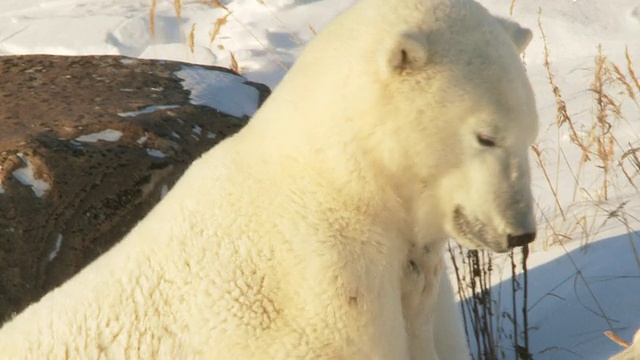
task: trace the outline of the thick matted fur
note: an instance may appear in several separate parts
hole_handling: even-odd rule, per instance
[[[518,54],[532,37],[529,31],[493,16],[472,0],[361,0],[326,27],[310,44],[248,126],[196,160],[162,202],[115,247],[4,326],[0,332],[0,357],[6,358],[287,359],[455,359],[468,357],[464,338],[443,336],[445,324],[458,322],[450,288],[439,286],[442,278],[442,243],[451,236],[467,246],[504,251],[532,240],[535,234],[527,152],[537,133],[537,116],[533,95]]]

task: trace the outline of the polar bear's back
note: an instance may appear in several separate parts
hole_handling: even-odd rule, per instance
[[[521,65],[513,43],[503,44],[506,60],[482,50],[490,58],[477,61],[467,39],[476,29],[456,28],[458,18],[448,18],[439,5],[463,12],[477,5],[465,0],[406,0],[395,4],[382,0],[361,0],[317,36],[248,126],[195,161],[171,191],[123,241],[75,277],[7,325],[0,333],[1,355],[31,353],[33,358],[60,357],[95,358],[102,356],[113,358],[408,358],[410,350],[408,339],[401,290],[407,255],[412,248],[427,249],[441,243],[445,237],[445,211],[450,204],[440,200],[451,194],[434,184],[447,183],[473,156],[461,157],[462,149],[477,151],[476,135],[460,130],[477,117],[466,113],[473,103],[489,114],[496,114],[496,104],[518,91],[484,97],[487,84],[513,85],[514,79],[486,75],[497,68],[509,72]],[[509,42],[497,23],[483,10],[469,18],[486,21],[485,34],[503,36],[491,43]],[[454,184],[471,185],[461,175]],[[430,284],[425,291],[432,295],[436,287]],[[508,128],[498,120],[491,127]],[[495,59],[500,66],[487,66]]]

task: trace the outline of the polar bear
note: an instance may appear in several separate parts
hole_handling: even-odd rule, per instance
[[[532,36],[515,24],[495,18],[473,0],[405,0],[391,5],[387,0],[360,0],[330,23],[309,45],[275,91],[244,129],[195,160],[173,189],[121,242],[67,282],[17,316],[0,330],[0,358],[22,358],[273,359],[439,359],[465,358],[466,342],[461,338],[440,340],[441,329],[457,322],[451,291],[440,288],[443,243],[449,236],[468,246],[504,251],[531,241],[536,237],[527,152],[538,131],[534,97],[518,54]]]

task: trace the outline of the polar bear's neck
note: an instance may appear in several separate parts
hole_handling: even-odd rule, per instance
[[[239,136],[237,140],[247,142],[249,151],[259,147],[263,163],[282,162],[284,158],[300,167],[299,177],[309,176],[312,181],[346,197],[368,199],[385,207],[371,212],[380,217],[380,211],[386,211],[389,217],[402,217],[412,224],[408,227],[416,231],[411,238],[425,238],[427,233],[439,240],[444,236],[439,224],[430,224],[426,219],[438,219],[439,215],[428,212],[437,211],[435,206],[428,206],[436,201],[435,196],[423,190],[429,186],[414,180],[418,177],[403,166],[401,156],[391,155],[391,160],[383,157],[401,152],[389,147],[405,145],[385,141],[388,122],[378,109],[370,105],[387,101],[378,84],[378,75],[370,64],[375,61],[380,42],[386,39],[389,28],[365,25],[389,21],[390,13],[380,14],[379,9],[388,7],[371,4],[382,0],[362,0],[323,30],[305,51],[271,96]],[[416,8],[415,22],[423,21],[425,12],[431,14],[436,10],[423,8],[439,2],[413,0]],[[442,0],[444,9],[459,0]],[[406,14],[394,14],[399,19],[407,20]],[[353,34],[349,38],[334,33]],[[398,26],[391,19],[388,27]],[[321,59],[308,54],[323,54]],[[357,19],[350,18],[352,13],[357,15]]]

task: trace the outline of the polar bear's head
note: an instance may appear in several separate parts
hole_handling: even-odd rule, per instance
[[[486,248],[500,252],[529,243],[535,238],[535,222],[530,184],[529,150],[537,134],[537,113],[533,93],[519,55],[531,40],[531,32],[510,21],[494,17],[475,2],[450,0],[415,1],[428,18],[405,21],[404,25],[397,24],[398,32],[381,45],[379,71],[385,102],[385,116],[396,122],[390,131],[406,149],[399,152],[388,151],[397,158],[388,160],[401,165],[407,173],[416,172],[430,205],[436,203],[438,208],[424,210],[427,217],[440,212],[439,218],[444,220],[442,232],[470,248]],[[406,12],[397,17],[416,18]]]
[[[309,147],[316,158],[321,146],[336,170],[342,163],[350,177],[353,164],[367,164],[385,189],[393,189],[393,196],[418,219],[414,223],[419,239],[452,237],[468,247],[503,251],[533,241],[536,232],[532,203],[528,154],[537,132],[537,113],[533,93],[520,57],[532,36],[531,32],[510,21],[494,17],[473,0],[360,0],[331,23],[311,42],[251,123],[263,134],[271,130],[274,138],[282,136],[283,124],[291,136],[278,144],[298,153]]]

